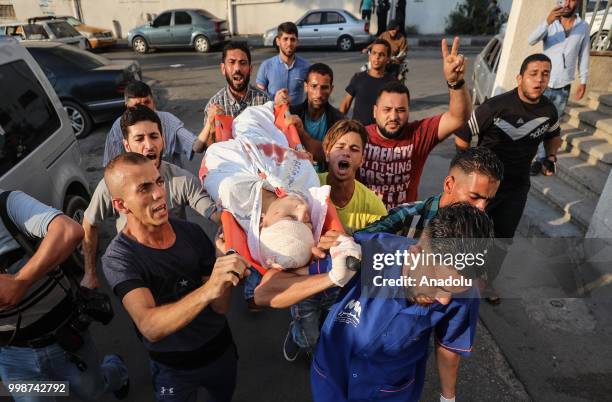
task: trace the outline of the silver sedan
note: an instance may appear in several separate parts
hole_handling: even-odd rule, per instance
[[[342,9],[319,9],[315,10],[309,10],[295,23],[298,27],[299,41],[299,45],[307,47],[316,46],[337,46],[340,51],[348,51],[353,49],[355,45],[363,45],[367,44],[373,40],[373,36],[369,32],[369,22],[361,20],[356,17],[347,11]],[[264,42],[264,46],[276,46],[275,41],[277,33],[277,28],[275,27],[266,31],[263,36]]]

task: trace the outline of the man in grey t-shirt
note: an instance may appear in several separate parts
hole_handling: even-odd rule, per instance
[[[65,326],[65,318],[76,308],[71,298],[63,288],[70,289],[70,284],[64,275],[54,275],[55,280],[49,280],[47,275],[70,256],[83,237],[83,231],[78,224],[60,212],[19,191],[13,191],[7,196],[5,209],[8,218],[19,232],[34,239],[42,239],[33,256],[29,257],[2,221],[0,221],[0,309],[2,313],[0,320],[0,379],[5,385],[12,382],[39,381],[68,381],[71,393],[84,400],[99,399],[103,393],[114,391],[116,396],[127,396],[127,367],[117,355],[106,355],[101,364],[94,344],[87,330],[79,333],[84,343],[71,353],[71,359],[67,359],[67,355],[59,341],[65,341],[58,329]],[[27,297],[30,302],[22,303]]]
[[[169,212],[174,217],[185,219],[185,207],[188,206],[207,219],[211,219],[211,215],[215,212],[215,207],[213,202],[194,175],[181,168],[161,160],[164,143],[160,121],[156,113],[143,106],[127,109],[121,118],[121,126],[123,133],[125,150],[139,153],[154,161],[165,183]],[[85,272],[81,285],[91,288],[98,288],[98,279],[96,273],[96,265],[98,236],[97,228],[101,222],[110,217],[117,218],[117,229],[118,233],[125,225],[125,217],[120,215],[113,209],[111,195],[104,181],[101,179],[94,193],[83,220],[85,235],[83,242],[83,249],[85,260]]]

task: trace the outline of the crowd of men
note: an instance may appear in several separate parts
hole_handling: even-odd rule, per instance
[[[109,299],[96,291],[102,278],[96,264],[100,255],[104,277],[130,317],[149,356],[155,400],[195,401],[198,388],[206,388],[212,401],[230,401],[236,385],[237,351],[226,316],[232,289],[243,282],[246,303],[253,313],[264,307],[291,309],[292,319],[282,348],[285,359],[295,361],[301,353],[312,358],[311,383],[314,401],[372,400],[382,396],[395,401],[417,401],[422,393],[430,334],[435,333],[435,353],[440,379],[440,401],[454,401],[460,355],[468,356],[472,348],[481,292],[490,303],[501,302],[492,285],[498,273],[525,206],[532,160],[543,143],[545,158],[538,160],[548,173],[553,173],[560,140],[559,116],[569,92],[565,78],[572,76],[582,43],[567,46],[560,66],[556,30],[568,30],[584,28],[575,15],[576,0],[554,9],[531,41],[545,40],[546,54],[532,54],[522,62],[515,89],[490,99],[473,111],[464,78],[466,63],[456,37],[450,48],[442,41],[442,66],[450,98],[447,112],[417,121],[409,121],[410,91],[385,70],[391,58],[397,32],[385,33],[368,47],[370,68],[352,77],[339,109],[329,103],[334,81],[333,68],[323,63],[310,64],[296,54],[298,30],[290,21],[278,26],[278,54],[261,63],[255,86],[250,84],[251,54],[245,43],[229,42],[223,49],[220,70],[227,83],[206,104],[202,132],[192,134],[174,114],[158,110],[151,89],[142,82],[132,82],[125,89],[126,110],[107,133],[103,174],[80,225],[18,190],[0,194],[0,375],[2,382],[58,380],[69,381],[72,393],[85,400],[101,398],[108,392],[125,399],[130,391],[126,363],[119,355],[108,355],[100,362],[86,324],[99,317]],[[220,213],[196,176],[180,166],[181,158],[190,159],[215,141],[215,116],[237,116],[248,107],[269,103],[291,105],[285,123],[294,125],[319,174],[321,185],[331,186],[330,199],[345,230],[325,232],[313,252],[313,263],[297,271],[269,269],[263,275],[251,268],[243,256],[226,249],[222,233],[212,242],[198,225],[185,220],[186,206],[217,225]],[[361,286],[367,267],[356,273],[345,257],[361,255],[367,249],[461,253],[467,246],[473,251],[489,250],[484,271],[460,270],[451,265],[421,266],[408,272],[401,265],[385,271],[385,278],[433,276],[477,279],[475,286],[433,286],[394,290],[393,297],[372,297]],[[452,160],[438,195],[418,196],[419,183],[429,152],[453,133],[458,153]],[[86,270],[79,287],[60,267],[82,242]],[[106,250],[98,250],[98,226],[107,219],[116,219],[117,234]],[[371,2],[363,1],[364,18],[370,18]],[[36,396],[14,395],[17,401],[37,401]],[[581,78],[586,76],[586,65],[581,57]],[[345,117],[354,102],[352,120]],[[472,136],[478,136],[478,146],[472,146]],[[492,237],[503,240],[492,245]]]

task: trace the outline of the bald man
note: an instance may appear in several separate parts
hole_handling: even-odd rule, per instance
[[[152,160],[164,179],[166,192],[168,196],[169,214],[180,219],[186,219],[186,210],[187,206],[206,218],[211,219],[215,210],[214,204],[195,176],[189,172],[177,166],[162,160],[163,151],[165,147],[164,136],[162,130],[163,125],[157,114],[146,106],[138,105],[126,110],[120,118],[120,125],[123,135],[123,145],[126,152],[136,152],[143,155]],[[99,283],[96,271],[98,234],[98,226],[107,219],[116,218],[117,233],[122,230],[126,222],[125,217],[119,215],[112,207],[111,195],[104,181],[101,179],[84,214],[83,227],[85,234],[83,241],[83,247],[85,267],[81,285],[90,288],[97,288]]]
[[[113,159],[105,169],[104,180],[111,194],[113,207],[127,219],[127,225],[112,241],[102,259],[103,271],[112,291],[121,301],[133,321],[150,356],[150,365],[156,399],[166,401],[168,388],[172,387],[174,400],[190,400],[200,387],[205,387],[214,401],[230,401],[235,387],[237,357],[230,329],[224,314],[229,308],[231,288],[247,275],[246,262],[236,254],[215,258],[215,248],[199,225],[169,217],[164,179],[153,161],[138,153],[128,152]]]

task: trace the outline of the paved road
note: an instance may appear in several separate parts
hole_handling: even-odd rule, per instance
[[[240,353],[238,385],[234,401],[309,401],[308,362],[304,359],[292,364],[282,358],[281,347],[289,321],[288,310],[268,311],[257,314],[247,313],[238,288],[234,294],[232,308],[229,319]],[[141,63],[145,80],[154,80],[159,109],[172,112],[185,121],[187,127],[196,132],[201,128],[202,108],[206,101],[225,83],[218,68],[221,53],[202,55],[189,52],[176,52],[168,51],[136,56],[130,51],[115,51],[104,55],[113,59],[137,58]],[[480,324],[473,356],[462,363],[457,390],[461,400],[479,401],[490,400],[512,401],[529,399],[524,389],[518,381],[488,331]],[[94,326],[93,331],[102,353],[118,352],[124,356],[129,366],[133,386],[129,401],[151,401],[152,397],[146,354],[136,337],[131,323],[120,305],[116,303],[116,318],[108,327]],[[411,66],[409,85],[411,92],[411,120],[443,112],[448,101],[447,90],[443,79],[439,50],[434,48],[415,51],[410,54]],[[318,61],[330,64],[335,72],[335,88],[331,103],[338,105],[350,78],[366,58],[359,53],[340,53],[333,51],[308,51],[300,54],[312,62]],[[420,193],[425,196],[439,192],[442,180],[454,151],[452,144],[444,143],[437,147],[429,158],[421,184]],[[101,161],[105,136],[110,124],[97,126],[91,135],[79,142],[92,186],[102,176]],[[423,400],[430,401],[438,400],[438,382],[432,359]],[[269,49],[254,50],[253,59],[256,68],[266,58],[273,54]],[[100,246],[105,247],[113,234],[112,225],[108,225]],[[199,158],[187,164],[194,172],[199,164]],[[467,56],[473,58],[475,51],[465,51]],[[215,228],[207,228],[208,233]]]

